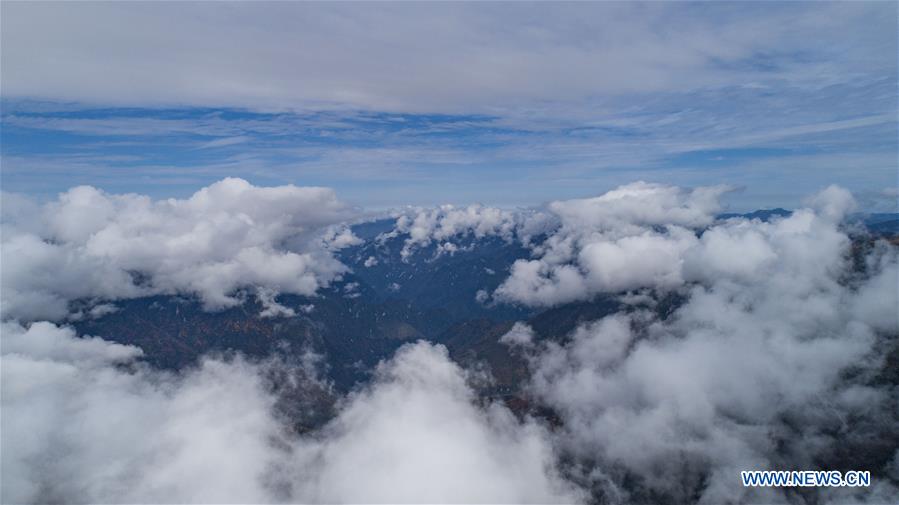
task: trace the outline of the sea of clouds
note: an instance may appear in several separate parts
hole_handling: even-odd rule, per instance
[[[851,240],[845,217],[855,208],[852,194],[834,186],[821,191],[790,216],[769,221],[716,218],[726,186],[689,189],[644,183],[626,185],[595,198],[555,202],[540,210],[515,212],[485,207],[418,209],[402,213],[392,233],[407,236],[404,252],[433,243],[444,246],[460,236],[497,236],[529,246],[532,257],[514,263],[489,302],[546,307],[603,296],[619,297],[621,311],[545,341],[522,322],[500,340],[529,362],[528,399],[551,409],[559,422],[516,416],[503,404],[478,398],[471,385],[474,374],[454,363],[443,346],[424,342],[408,344],[378,366],[371,383],[340,400],[335,418],[315,432],[297,435],[275,405],[279,400],[269,383],[272,369],[292,366],[282,362],[211,356],[181,373],[158,371],[141,362],[141,349],[76,334],[66,321],[107,311],[114,300],[158,294],[195,295],[208,311],[233,306],[249,291],[277,313],[277,293],[312,295],[347,272],[332,251],[360,242],[344,224],[356,214],[328,189],[294,187],[260,188],[238,179],[224,179],[184,199],[153,200],[139,195],[111,195],[90,187],[77,187],[42,205],[16,195],[3,195],[1,337],[2,502],[205,503],[297,502],[610,503],[792,503],[813,495],[780,489],[742,488],[740,470],[801,470],[836,464],[877,473],[872,488],[821,491],[812,497],[821,502],[894,502],[899,494],[899,407],[895,381],[884,379],[887,358],[899,336],[899,253],[883,240]],[[664,297],[682,300],[670,314],[656,309]],[[93,302],[93,310],[73,314],[73,301]],[[327,383],[310,371],[300,379]]]

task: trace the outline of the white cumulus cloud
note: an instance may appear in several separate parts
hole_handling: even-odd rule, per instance
[[[158,372],[133,362],[141,350],[97,339],[78,338],[72,329],[39,322],[26,328],[14,323],[4,323],[2,334],[2,502],[214,503],[306,502],[315,503],[569,503],[583,499],[582,493],[561,478],[554,465],[555,455],[548,430],[531,420],[520,421],[501,405],[479,406],[462,369],[449,360],[447,349],[422,342],[403,347],[392,360],[380,364],[373,384],[348,398],[336,418],[318,432],[302,436],[292,433],[273,409],[276,399],[263,380],[266,363],[251,363],[241,359],[205,359],[197,368],[178,374]]]
[[[815,207],[769,223],[734,219],[713,226],[678,249],[676,236],[645,231],[627,238],[651,237],[672,246],[663,255],[646,243],[633,250],[630,262],[609,251],[619,242],[594,234],[584,248],[599,247],[596,266],[584,261],[583,254],[573,256],[586,273],[574,273],[572,282],[584,283],[583,297],[591,294],[592,279],[601,267],[617,273],[631,268],[647,276],[631,284],[654,287],[678,285],[686,301],[665,319],[645,309],[627,310],[578,327],[563,343],[547,342],[529,353],[533,369],[530,392],[559,413],[563,426],[559,441],[567,453],[587,463],[583,480],[612,502],[646,501],[661,494],[677,502],[779,502],[788,500],[784,489],[743,488],[736,483],[741,470],[813,469],[846,463],[840,451],[850,451],[858,457],[851,464],[882,472],[895,453],[895,437],[899,436],[894,390],[872,379],[884,365],[883,349],[890,349],[899,333],[897,248],[880,241],[871,247],[862,276],[853,263],[850,238],[838,226],[840,218],[852,207],[849,194],[831,187],[811,199]],[[850,495],[844,490],[821,491],[822,500],[876,502],[899,493],[894,484],[885,479],[863,494]],[[680,279],[665,278],[640,256],[641,252],[670,266]],[[594,285],[611,291],[624,288],[609,277]],[[503,339],[514,342],[523,329],[519,328]],[[546,291],[547,300],[557,300],[560,290]],[[540,290],[525,291],[536,298]]]
[[[157,200],[136,194],[113,195],[88,186],[77,187],[59,195],[58,199],[39,207],[18,197],[5,202],[3,217],[2,269],[3,318],[60,319],[66,315],[69,301],[81,298],[110,300],[154,294],[186,293],[198,296],[209,310],[238,304],[235,292],[241,288],[259,286],[278,292],[311,295],[346,270],[328,251],[358,242],[347,229],[337,230],[332,226],[353,215],[330,189],[292,186],[256,187],[241,179],[225,179],[200,190],[187,199]]]

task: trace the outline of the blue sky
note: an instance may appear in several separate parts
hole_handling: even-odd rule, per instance
[[[739,188],[728,200],[735,210],[799,205],[803,197],[833,182],[852,189],[869,210],[895,210],[897,180],[896,3],[635,4],[265,4],[13,4],[4,2],[2,16],[2,190],[48,197],[73,185],[89,184],[114,192],[141,192],[157,197],[184,196],[224,176],[238,176],[262,185],[288,184],[333,186],[342,199],[367,208],[471,202],[515,206],[596,194],[639,179],[690,186],[727,183]]]

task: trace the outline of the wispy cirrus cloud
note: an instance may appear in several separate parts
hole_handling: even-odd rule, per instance
[[[888,3],[822,4],[767,3],[764,9],[746,4],[450,4],[390,6],[367,4],[286,4],[239,4],[217,11],[204,4],[179,6],[179,16],[170,16],[174,4],[61,6],[8,4],[3,16],[3,159],[18,168],[3,172],[3,184],[11,190],[52,193],[69,187],[41,167],[69,165],[83,174],[78,181],[126,190],[156,167],[155,178],[208,183],[225,176],[239,176],[263,183],[321,184],[335,187],[355,203],[378,205],[481,201],[505,205],[535,204],[550,198],[581,197],[641,178],[677,184],[716,184],[732,177],[762,180],[776,174],[784,183],[779,189],[756,184],[740,205],[796,206],[807,191],[837,182],[858,191],[897,184],[881,161],[896,154],[896,6]],[[829,156],[852,160],[852,171],[865,173],[865,184],[827,178],[814,166],[777,173],[768,167]],[[85,154],[115,162],[81,170]],[[541,181],[540,193],[520,181]],[[162,43],[153,35],[163,29],[170,36]],[[374,193],[364,183],[383,180]]]

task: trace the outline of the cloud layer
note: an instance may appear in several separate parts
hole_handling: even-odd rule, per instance
[[[792,4],[774,4],[762,11],[735,4],[685,8],[662,4],[604,4],[539,5],[535,4],[496,5],[464,4],[392,6],[288,4],[270,5],[238,4],[223,10],[201,5],[174,7],[165,4],[66,6],[11,4],[6,8],[3,23],[4,96],[135,105],[149,104],[252,107],[257,109],[330,108],[394,111],[493,113],[513,109],[540,114],[579,115],[577,107],[602,96],[654,92],[675,93],[751,85],[806,89],[891,72],[895,79],[895,64],[883,55],[895,53],[895,9],[887,4],[834,4],[814,8]],[[165,41],[158,40],[158,33],[168,33]]]
[[[117,299],[163,293],[197,295],[210,310],[237,304],[236,291],[246,287],[261,287],[278,292],[311,295],[346,270],[328,251],[354,243],[348,230],[336,231],[331,227],[353,215],[330,189],[287,186],[265,188],[252,186],[242,179],[226,179],[202,189],[185,200],[170,199],[155,201],[136,194],[111,195],[89,186],[77,187],[59,195],[56,200],[41,206],[15,195],[4,195],[2,260],[3,268],[2,290],[4,318],[59,320],[68,313],[68,302],[79,299]]]
[[[464,238],[482,239],[486,237],[498,237],[508,242],[517,239],[527,245],[535,234],[543,233],[553,228],[556,224],[551,216],[539,211],[512,211],[476,204],[463,207],[448,205],[432,208],[415,208],[399,214],[393,230],[380,236],[381,240],[401,235],[406,237],[400,256],[406,260],[417,249],[428,246],[433,243],[437,244],[437,254],[452,253],[460,247],[454,242]]]
[[[393,234],[405,236],[405,252],[435,244],[446,255],[463,239],[497,237],[529,246],[533,258],[514,262],[493,300],[547,308],[572,301],[619,300],[617,312],[580,325],[569,335],[542,334],[520,321],[498,341],[527,358],[529,375],[522,393],[553,425],[477,395],[469,384],[484,377],[454,364],[444,346],[423,342],[406,345],[375,369],[372,381],[337,401],[332,420],[313,432],[298,434],[286,413],[318,408],[311,395],[284,395],[284,384],[301,391],[330,391],[328,382],[317,374],[314,355],[295,362],[211,356],[182,372],[161,372],[140,362],[141,349],[77,334],[72,328],[46,321],[71,317],[69,302],[88,298],[97,302],[78,318],[115,310],[114,300],[160,293],[196,294],[210,310],[230,305],[241,290],[254,294],[265,305],[262,315],[290,315],[276,300],[277,292],[311,294],[347,270],[330,253],[359,241],[342,223],[353,214],[328,189],[295,187],[260,188],[229,178],[181,200],[153,201],[140,195],[110,195],[89,187],[74,188],[43,206],[14,195],[3,195],[3,318],[0,350],[2,502],[224,503],[273,502],[343,503],[356,502],[536,503],[787,502],[805,499],[783,489],[743,489],[738,480],[740,470],[869,469],[877,476],[871,489],[817,491],[817,502],[891,502],[899,493],[899,427],[896,382],[889,374],[899,335],[899,248],[884,241],[850,235],[844,218],[856,206],[852,195],[838,187],[825,188],[790,216],[771,220],[716,219],[726,187],[684,188],[635,182],[594,198],[555,202],[540,211],[513,212],[479,206],[412,210],[400,216]]]
[[[601,292],[618,292],[647,286],[674,287],[684,283],[681,255],[698,241],[692,229],[712,224],[715,215],[721,208],[718,200],[728,187],[705,187],[687,190],[671,186],[638,182],[619,187],[595,198],[554,202],[548,208],[559,219],[561,226],[533,250],[538,259],[517,261],[512,267],[511,275],[495,292],[497,298],[538,306],[547,306],[588,298]]]
[[[617,202],[609,209],[592,205],[589,213],[574,212],[539,260],[522,263],[542,267],[535,271],[541,290],[522,280],[525,271],[519,263],[502,289],[525,302],[545,304],[631,289],[678,290],[685,300],[670,317],[657,315],[654,297],[626,297],[623,311],[579,327],[562,345],[553,341],[534,348],[526,328],[518,327],[502,340],[526,350],[533,370],[530,392],[559,412],[564,428],[559,442],[584,463],[584,481],[612,502],[646,501],[662,495],[676,502],[787,502],[788,490],[741,488],[736,479],[742,469],[864,468],[891,475],[893,481],[881,478],[872,489],[852,497],[849,491],[820,492],[823,500],[886,502],[898,496],[895,444],[899,438],[895,385],[875,379],[887,365],[883,353],[895,352],[899,330],[899,272],[896,247],[880,242],[860,252],[862,265],[853,262],[851,241],[838,224],[854,204],[848,192],[832,186],[809,200],[811,207],[770,223],[737,219],[715,224],[698,235],[682,226],[707,226],[714,204],[697,213],[686,212],[691,195],[671,199],[669,212],[631,212]],[[574,235],[570,221],[579,217],[583,224]],[[606,228],[609,216],[625,220]],[[855,458],[847,461],[840,451],[850,451]],[[572,209],[568,203],[553,206],[557,209]],[[573,207],[583,211],[583,201]]]
[[[66,502],[123,503],[194,503],[333,502],[406,503],[420,502],[481,503],[568,503],[581,500],[581,492],[560,478],[554,467],[555,454],[547,430],[530,420],[522,424],[501,405],[477,406],[464,372],[448,358],[445,348],[421,342],[403,347],[392,360],[382,363],[371,386],[347,398],[339,415],[319,432],[305,437],[289,432],[286,421],[274,413],[275,397],[266,383],[266,369],[279,364],[210,358],[181,375],[161,373],[132,362],[142,351],[97,339],[77,338],[72,329],[36,322],[26,329],[14,323],[4,323],[2,365],[2,499],[3,503]]]

